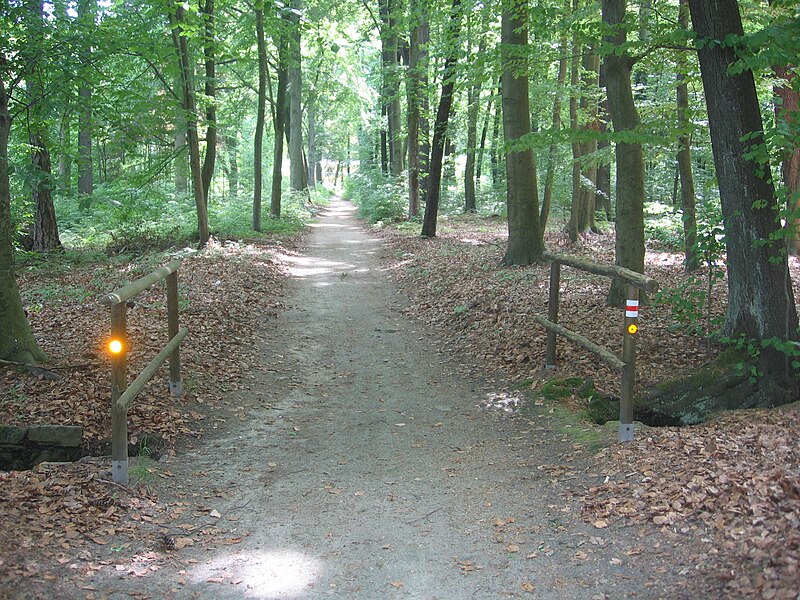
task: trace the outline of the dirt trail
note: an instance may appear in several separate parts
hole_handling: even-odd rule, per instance
[[[228,423],[199,445],[165,461],[164,467],[176,475],[171,492],[180,498],[200,499],[223,516],[218,520],[239,543],[208,549],[195,545],[174,552],[174,559],[146,577],[130,578],[98,573],[95,583],[112,597],[127,598],[133,592],[159,598],[409,598],[432,599],[681,597],[685,576],[674,548],[652,548],[659,542],[637,539],[637,529],[595,528],[581,521],[579,510],[549,467],[562,463],[571,445],[545,437],[548,428],[480,408],[482,401],[497,389],[437,350],[435,337],[401,314],[404,301],[380,265],[381,243],[357,226],[351,205],[337,201],[321,215],[301,256],[289,256],[293,275],[285,299],[288,309],[276,320],[265,322],[262,371],[255,373],[245,400],[248,420]]]

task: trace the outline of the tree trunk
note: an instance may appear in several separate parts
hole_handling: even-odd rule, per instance
[[[306,190],[306,184],[303,154],[301,97],[302,92],[301,41],[300,19],[295,11],[300,10],[300,0],[293,0],[292,5],[293,10],[288,17],[292,24],[289,36],[288,88],[289,104],[289,140],[290,182],[291,188],[296,191]]]
[[[642,143],[632,142],[615,142],[616,171],[616,236],[615,259],[616,264],[639,273],[644,273],[644,169]],[[633,61],[628,55],[612,53],[605,56],[605,75],[610,115],[615,133],[634,132],[639,128],[640,120],[633,98],[631,86],[631,69]],[[602,0],[603,20],[611,30],[604,40],[617,49],[626,44],[626,32],[622,24],[626,10],[626,0]],[[613,280],[606,302],[612,305],[620,305],[625,299],[625,284],[619,280]]]
[[[546,170],[542,205],[540,215],[540,226],[543,233],[546,229],[552,202],[552,195],[555,176],[556,159],[558,147],[557,138],[561,128],[562,97],[565,83],[568,63],[568,49],[566,35],[562,34],[559,45],[560,56],[558,73],[552,111],[552,126],[553,137],[548,150],[548,161]],[[569,7],[569,0],[567,0],[567,7]]]
[[[792,216],[789,220],[789,251],[794,255],[800,254],[800,145],[796,145],[787,149],[781,166],[782,178],[787,194],[788,209]],[[794,133],[800,125],[797,120],[800,93],[793,86],[793,81],[796,76],[792,70],[785,66],[777,66],[772,69],[782,83],[775,85],[775,94],[780,100],[776,105],[776,121],[785,123]]]
[[[182,5],[177,5],[175,13],[170,15],[173,42],[178,55],[184,107],[187,124],[187,137],[189,152],[191,177],[198,222],[199,243],[201,248],[207,244],[210,234],[208,226],[207,209],[202,178],[200,159],[199,139],[197,125],[197,112],[192,73],[193,69],[186,36],[182,32],[181,25],[185,17],[185,10]]]
[[[81,62],[82,80],[79,88],[78,133],[78,159],[77,163],[78,175],[78,194],[88,196],[92,195],[94,182],[93,173],[92,140],[93,117],[92,110],[92,91],[86,84],[88,66],[91,61],[91,48],[85,48],[82,52],[80,58]],[[82,0],[76,3],[77,17],[86,31],[91,31],[94,27],[94,21],[97,4],[86,0]],[[84,198],[80,203],[83,208],[88,208],[88,199]]]
[[[511,149],[506,154],[508,232],[508,245],[502,263],[508,265],[530,264],[541,260],[544,249],[543,233],[539,221],[538,193],[533,152],[529,149]],[[501,31],[502,85],[503,129],[506,143],[511,144],[531,132],[528,90],[527,63],[527,18],[528,4],[526,0],[504,8],[502,15]]]
[[[8,146],[11,127],[11,118],[9,112],[9,97],[6,90],[4,78],[0,78],[0,358],[24,362],[43,361],[47,358],[37,344],[25,315],[15,277],[10,204],[10,190],[8,166]],[[5,54],[0,51],[0,70],[6,73],[7,65]]]
[[[273,162],[271,193],[271,202],[270,215],[275,218],[279,218],[281,214],[282,182],[282,169],[284,149],[284,140],[286,125],[285,120],[288,107],[288,40],[285,34],[279,32],[275,44],[278,49],[277,86],[275,105],[273,117],[274,135]]]
[[[727,69],[738,59],[736,47],[722,41],[743,34],[737,0],[689,0],[692,22],[701,43],[698,53],[709,118],[709,124],[726,234],[729,301],[724,331],[731,338],[743,336],[749,340],[780,340],[794,342],[798,340],[798,319],[788,267],[785,244],[780,234],[779,210],[768,164],[757,163],[747,156],[765,143],[753,73],[749,70],[730,76]],[[765,403],[780,402],[797,397],[796,370],[791,367],[791,357],[765,344],[759,358],[759,368],[765,374],[758,382]]]
[[[481,77],[475,77],[475,81],[468,91],[467,124],[467,137],[466,160],[464,176],[465,203],[464,208],[465,212],[477,212],[476,198],[475,167],[477,147],[477,133],[481,87]],[[483,56],[485,52],[485,38],[481,37],[478,48],[478,56]]]
[[[489,123],[492,117],[492,109],[495,104],[495,96],[491,96],[485,101],[486,110],[481,133],[477,157],[476,160],[476,174],[475,178],[476,182],[476,187],[480,187],[482,173],[482,169],[485,155],[486,143],[488,135]],[[499,96],[499,88],[497,91],[497,96]]]
[[[262,4],[257,3],[254,10],[258,61],[258,80],[256,125],[254,135],[254,177],[252,223],[252,228],[256,231],[261,231],[263,171],[263,138],[266,116],[267,82],[268,69]],[[282,144],[282,134],[280,134],[281,142]]]
[[[418,60],[419,88],[420,92],[419,103],[420,116],[419,121],[419,159],[420,181],[420,204],[426,206],[430,188],[430,168],[431,146],[430,124],[428,116],[429,111],[428,88],[428,70],[429,58],[428,45],[430,41],[430,24],[428,17],[427,10],[423,10],[420,17],[419,32],[419,56]]]
[[[394,176],[399,176],[403,170],[403,143],[400,137],[401,125],[401,111],[399,94],[400,80],[398,72],[398,34],[394,12],[395,8],[390,0],[381,0],[379,8],[381,25],[380,30],[382,49],[382,72],[383,82],[382,101],[386,109],[388,132],[389,164],[389,173]]]
[[[492,131],[492,140],[490,157],[491,173],[492,183],[494,187],[498,186],[501,180],[501,150],[502,142],[500,134],[502,111],[499,105],[495,109]],[[502,102],[502,77],[499,88],[500,101]]]
[[[33,176],[31,184],[32,203],[35,208],[34,220],[32,230],[32,250],[36,252],[48,252],[62,249],[58,229],[52,195],[53,179],[51,160],[47,140],[48,124],[43,105],[46,96],[43,81],[45,76],[40,65],[38,56],[32,54],[25,57],[29,62],[26,84],[28,95],[28,128]],[[42,4],[37,0],[32,0],[29,5],[28,28],[33,44],[28,50],[39,47],[43,38],[42,21],[45,17]]]
[[[67,112],[63,115],[59,131],[59,144],[61,148],[58,165],[58,174],[61,191],[67,195],[71,194],[72,189],[71,185],[72,173],[72,158],[70,154],[71,138],[71,120],[72,116],[68,107]]]
[[[307,180],[309,187],[314,187],[316,183],[316,163],[317,159],[316,154],[316,119],[314,102],[311,98],[306,104],[307,124],[308,142],[307,165]]]
[[[211,182],[215,168],[217,148],[216,95],[216,67],[215,50],[216,42],[214,38],[215,34],[215,15],[214,0],[206,0],[203,10],[204,26],[204,35],[203,44],[205,75],[205,94],[207,102],[206,113],[206,152],[202,167],[203,196],[207,205]]]
[[[688,88],[685,74],[678,72],[677,77],[676,99],[679,131],[677,161],[681,192],[681,204],[684,235],[684,266],[687,273],[697,269],[699,265],[698,254],[695,247],[697,229],[695,200],[695,190],[691,162],[691,127]],[[679,27],[685,30],[689,29],[689,12],[687,0],[679,0]]]
[[[445,144],[447,136],[447,129],[453,101],[458,53],[458,42],[460,31],[460,0],[453,0],[446,36],[451,42],[448,55],[445,59],[442,78],[442,91],[434,125],[434,131],[430,165],[430,187],[426,204],[421,235],[431,238],[436,236],[437,221]]]
[[[423,18],[419,14],[420,6],[418,1],[412,0],[409,10],[413,24],[410,34],[410,45],[406,87],[407,93],[408,184],[409,190],[409,203],[408,216],[410,220],[419,216],[420,206],[420,122],[421,115],[420,106],[422,93],[420,71],[424,69],[424,65],[420,63],[420,57],[422,52],[420,31],[421,27],[419,19]]]
[[[226,145],[229,165],[228,170],[229,195],[233,198],[237,197],[239,193],[239,177],[238,154],[238,140],[236,132],[226,138]]]
[[[32,185],[32,201],[35,207],[34,221],[32,235],[32,251],[37,252],[49,252],[63,249],[60,239],[52,195],[52,171],[50,154],[41,133],[32,132],[29,139],[32,152],[31,159],[35,175],[35,181]]]

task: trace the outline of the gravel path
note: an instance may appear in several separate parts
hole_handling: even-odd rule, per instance
[[[172,491],[179,498],[204,498],[217,510],[232,536],[243,536],[242,542],[210,549],[185,547],[171,565],[140,579],[107,579],[103,586],[113,598],[135,593],[168,598],[391,598],[428,599],[690,597],[685,585],[692,565],[681,567],[679,544],[638,538],[645,533],[634,528],[596,527],[581,520],[577,503],[565,492],[570,480],[559,467],[572,447],[547,426],[547,419],[515,418],[481,408],[489,394],[499,393],[500,384],[481,380],[481,372],[438,350],[436,338],[401,313],[405,302],[379,261],[381,243],[358,226],[349,203],[335,202],[321,216],[302,255],[283,257],[293,265],[284,314],[268,322],[262,343],[263,365],[246,394],[248,419],[224,429],[164,464],[176,477]],[[576,470],[572,479],[592,476]]]

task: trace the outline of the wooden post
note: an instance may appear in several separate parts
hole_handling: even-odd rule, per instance
[[[638,320],[639,288],[632,284],[628,284],[628,299],[626,303],[625,324],[622,359],[625,364],[622,375],[620,410],[619,442],[630,441],[634,438],[633,413],[633,407],[635,375],[636,339],[638,332]]]
[[[111,354],[112,452],[112,477],[113,481],[127,485],[128,481],[128,450],[127,411],[119,405],[118,400],[127,385],[126,359],[127,349],[126,322],[126,306],[124,301],[111,306],[111,333],[112,339],[121,342],[121,352]]]
[[[177,335],[179,328],[179,312],[178,293],[177,270],[168,275],[166,279],[167,291],[168,333],[169,339],[173,339]],[[180,351],[178,345],[170,357],[170,366],[169,389],[170,395],[175,396],[180,396],[182,392],[181,367],[180,364]]]
[[[560,262],[553,260],[551,264],[548,307],[548,320],[554,323],[558,323],[560,283]],[[555,368],[556,364],[556,343],[557,337],[554,331],[548,330],[546,346],[546,368]]]

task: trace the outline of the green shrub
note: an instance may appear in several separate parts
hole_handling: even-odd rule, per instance
[[[358,208],[358,216],[364,219],[369,223],[401,221],[405,219],[407,210],[407,199],[405,186],[396,179],[382,173],[374,168],[357,172],[349,177],[345,182],[343,197],[353,202]]]

